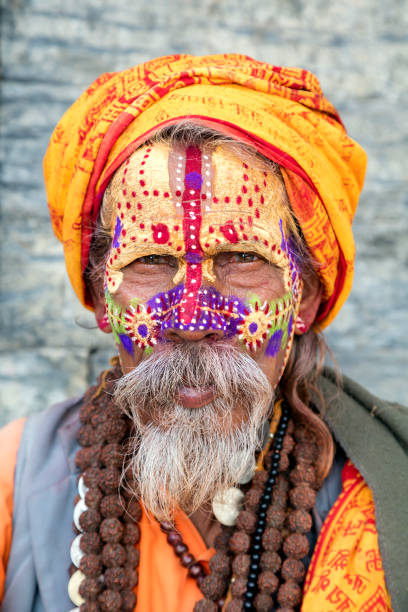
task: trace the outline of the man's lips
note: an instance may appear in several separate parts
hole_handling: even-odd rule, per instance
[[[214,397],[214,392],[212,388],[207,388],[197,389],[183,386],[178,389],[177,398],[184,407],[192,409],[199,408],[213,401]]]

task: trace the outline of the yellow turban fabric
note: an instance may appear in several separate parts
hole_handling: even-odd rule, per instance
[[[44,160],[44,171],[48,202],[54,232],[63,243],[68,273],[76,294],[85,306],[93,308],[84,280],[94,224],[105,189],[114,172],[125,159],[158,128],[187,118],[204,123],[252,145],[261,153],[279,164],[282,170],[291,205],[312,255],[318,263],[317,270],[325,291],[316,322],[323,328],[333,319],[348,296],[352,283],[355,252],[351,226],[365,174],[366,156],[362,148],[348,136],[336,109],[324,96],[317,78],[306,70],[273,66],[238,54],[195,57],[188,55],[165,56],[117,73],[107,73],[98,78],[67,111],[55,129]]]

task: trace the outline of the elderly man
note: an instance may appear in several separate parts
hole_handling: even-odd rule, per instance
[[[45,177],[53,228],[64,246],[68,273],[80,301],[94,312],[101,331],[113,334],[119,356],[83,396],[6,427],[1,434],[3,611],[183,611],[296,610],[408,610],[403,558],[406,423],[401,408],[378,400],[353,383],[321,367],[326,347],[319,331],[331,321],[344,303],[352,283],[354,252],[351,225],[365,171],[365,153],[347,134],[335,109],[323,95],[316,77],[304,70],[274,67],[239,55],[201,57],[175,56],[161,58],[123,72],[102,75],[69,110],[54,131],[45,160]]]

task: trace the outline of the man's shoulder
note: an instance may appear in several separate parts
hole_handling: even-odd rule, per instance
[[[353,434],[350,428],[354,424],[354,433],[360,437],[362,428],[369,427],[371,435],[379,438],[391,435],[395,437],[398,444],[408,448],[408,408],[398,403],[388,401],[377,396],[349,377],[344,375],[339,378],[333,369],[325,368],[319,379],[319,387],[325,399],[327,407],[324,417],[330,426],[341,429],[346,428]]]

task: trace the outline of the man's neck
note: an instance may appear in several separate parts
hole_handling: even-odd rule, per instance
[[[208,548],[213,547],[216,537],[221,533],[221,528],[220,524],[215,518],[209,505],[206,505],[195,512],[189,517],[203,539]]]

